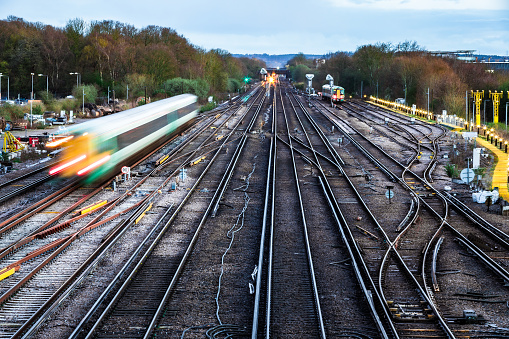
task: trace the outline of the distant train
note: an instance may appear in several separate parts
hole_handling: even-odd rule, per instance
[[[110,175],[120,171],[121,166],[127,166],[142,154],[147,154],[152,147],[162,143],[183,130],[196,118],[199,106],[195,95],[183,94],[96,119],[72,126],[66,131],[66,136],[46,145],[48,147],[64,146],[63,155],[65,161],[50,169],[49,175],[81,176],[89,183],[108,174]]]
[[[327,84],[322,86],[322,99],[332,101],[332,103],[337,104],[344,102],[345,98],[345,91],[343,87],[337,86],[332,86],[332,90],[330,85],[328,84]]]

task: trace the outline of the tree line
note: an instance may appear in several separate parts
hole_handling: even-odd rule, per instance
[[[322,85],[328,83],[325,79],[328,73],[333,76],[335,84],[344,87],[347,94],[355,97],[372,95],[387,100],[393,100],[406,97],[408,105],[416,104],[420,108],[426,108],[428,104],[428,92],[430,110],[438,114],[447,109],[448,114],[455,114],[460,117],[465,117],[465,94],[471,90],[485,90],[485,99],[489,99],[487,92],[497,90],[506,92],[509,88],[509,74],[505,72],[489,72],[484,64],[467,62],[450,57],[437,57],[427,52],[415,42],[406,41],[395,45],[384,43],[379,43],[361,46],[352,54],[342,52],[330,53],[322,61],[306,59],[302,53],[294,57],[288,64],[292,74],[292,78],[297,82],[305,83],[305,74],[310,73],[314,74],[313,86],[320,91]],[[491,103],[488,101],[487,117],[491,111]],[[503,105],[507,97],[505,93]],[[472,103],[470,98],[470,112]]]
[[[184,37],[171,28],[152,26],[138,29],[131,25],[115,21],[94,21],[89,24],[79,18],[69,20],[63,29],[38,22],[32,23],[10,15],[6,20],[0,20],[0,73],[10,76],[10,98],[20,97],[29,99],[32,88],[32,72],[35,92],[40,93],[39,97],[44,96],[47,79],[49,94],[54,97],[64,97],[76,90],[77,85],[85,84],[96,86],[99,96],[105,97],[114,90],[117,97],[125,98],[129,90],[129,98],[139,96],[164,97],[178,94],[182,91],[195,93],[201,98],[227,92],[236,92],[242,90],[244,76],[257,77],[260,68],[265,66],[264,62],[255,59],[235,58],[227,51],[219,49],[205,50],[192,44]],[[2,89],[3,97],[7,95],[4,77]]]

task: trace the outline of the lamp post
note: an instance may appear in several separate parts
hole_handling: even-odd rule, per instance
[[[47,82],[46,80],[47,84],[47,96],[49,92],[48,90],[49,88],[48,83],[49,85],[48,79],[48,75],[38,74],[39,77],[44,76],[47,78]]]
[[[33,81],[34,73],[31,73],[32,82],[32,86],[31,89],[32,87],[31,94],[31,100],[35,99],[34,98],[33,85]]]
[[[10,78],[11,77],[7,76],[7,81],[8,79],[7,86],[8,86],[7,89],[8,89],[7,94],[7,100],[9,100],[10,96],[10,86],[9,81],[10,83]],[[507,119],[506,120],[507,122]]]
[[[68,74],[72,75],[76,75],[77,77],[77,87],[79,87],[79,77],[80,73],[76,72],[72,72]]]

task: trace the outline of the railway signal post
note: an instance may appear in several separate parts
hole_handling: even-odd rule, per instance
[[[499,120],[498,118],[499,116],[499,109],[500,101],[503,96],[504,93],[495,91],[496,92],[491,92],[491,89],[489,92],[489,96],[493,101],[493,120],[494,124],[497,124]]]
[[[476,110],[475,112],[476,126],[480,126],[481,125],[481,121],[480,114],[482,98],[484,97],[484,90],[480,91],[478,89],[475,93],[472,89],[471,93],[474,98],[475,102]]]

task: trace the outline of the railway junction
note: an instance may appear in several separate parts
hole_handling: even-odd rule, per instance
[[[47,176],[48,171],[59,159],[3,175],[0,194],[0,338],[263,338],[509,338],[509,217],[495,212],[495,207],[472,203],[469,187],[452,181],[445,169],[458,141],[454,133],[440,125],[413,119],[367,102],[349,101],[335,107],[323,101],[300,94],[283,79],[268,86],[255,86],[249,93],[213,111],[199,115],[194,124],[133,162],[124,164],[130,171],[87,184],[75,178]]]

